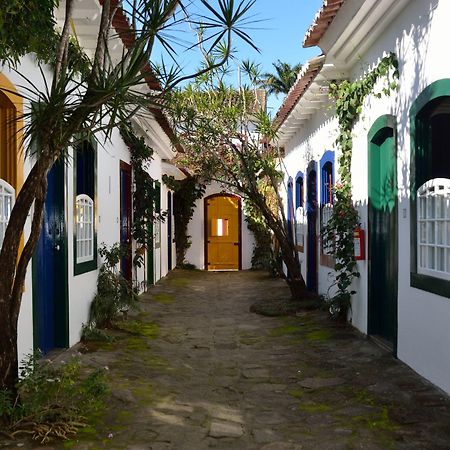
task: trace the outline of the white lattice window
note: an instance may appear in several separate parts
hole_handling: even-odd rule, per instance
[[[321,207],[321,217],[322,219],[321,224],[322,228],[326,227],[333,214],[333,204],[329,203],[326,204]],[[325,243],[323,239],[322,248],[322,253],[326,255],[330,255],[332,252],[332,248],[330,247],[334,244],[332,243],[326,242]]]
[[[93,260],[94,256],[94,202],[87,194],[81,194],[76,197],[76,250],[77,254],[76,259],[77,264]]]
[[[441,178],[437,178],[427,182],[420,187],[417,192],[417,245],[418,265],[417,269],[418,273],[450,280],[450,179]]]
[[[306,226],[306,215],[303,207],[297,207],[296,212],[296,239],[297,245],[303,248],[304,249],[305,242]]]
[[[11,214],[15,199],[15,192],[14,188],[5,181],[0,178],[0,248],[3,243],[5,233]]]

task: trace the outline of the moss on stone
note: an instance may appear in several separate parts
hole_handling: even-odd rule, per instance
[[[300,389],[293,389],[288,392],[292,397],[297,398],[297,399],[302,397],[304,395],[304,391]]]
[[[125,344],[125,348],[128,350],[137,351],[146,351],[150,348],[146,340],[141,337],[134,337],[134,336],[127,339]]]
[[[154,323],[144,322],[135,320],[137,321],[126,321],[117,323],[116,326],[121,330],[137,335],[153,339],[157,338],[159,335],[159,330],[160,332],[159,326]]]
[[[299,326],[297,325],[286,325],[284,326],[275,328],[270,331],[269,334],[272,337],[279,337],[287,335],[293,335],[298,334],[301,330]]]
[[[305,334],[305,338],[309,341],[316,342],[325,342],[330,340],[332,336],[332,333],[327,329],[322,329],[320,330],[310,331]]]
[[[163,304],[170,304],[174,302],[175,298],[172,294],[164,293],[159,293],[161,294],[156,294],[152,295],[152,300],[158,303]]]
[[[155,401],[155,397],[153,387],[149,384],[139,384],[131,387],[131,390],[134,396],[140,405],[150,405]]]
[[[187,278],[175,278],[170,281],[172,285],[176,286],[177,287],[187,287],[191,282],[191,280]]]
[[[323,413],[328,412],[332,410],[332,407],[329,405],[321,403],[301,403],[299,407],[300,410],[305,412],[312,413]]]

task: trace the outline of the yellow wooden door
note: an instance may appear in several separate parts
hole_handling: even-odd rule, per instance
[[[239,226],[239,200],[237,197],[223,196],[210,197],[207,201],[207,270],[239,270],[240,231]]]

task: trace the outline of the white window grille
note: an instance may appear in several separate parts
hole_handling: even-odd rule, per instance
[[[6,229],[10,218],[12,209],[14,205],[15,197],[15,192],[14,188],[5,181],[0,178],[0,248],[2,246]]]
[[[87,194],[81,194],[76,197],[76,252],[77,250],[76,262],[81,263],[93,260],[94,256],[94,202]]]
[[[297,245],[304,248],[305,244],[306,224],[306,215],[305,211],[303,207],[297,207],[296,212],[296,239]]]
[[[333,214],[333,204],[329,203],[328,203],[324,205],[323,204],[321,211],[322,216],[322,220],[321,224],[322,228],[326,227]],[[331,242],[326,242],[323,238],[322,253],[326,255],[331,255],[332,253],[332,247],[333,243]]]
[[[450,179],[440,178],[436,178],[425,183],[418,189],[417,194],[417,263],[417,273],[450,280]]]

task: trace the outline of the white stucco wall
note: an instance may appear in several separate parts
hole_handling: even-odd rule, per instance
[[[187,262],[194,265],[199,269],[205,269],[204,242],[204,222],[205,218],[204,203],[204,198],[217,193],[230,192],[218,183],[213,183],[207,186],[204,197],[196,202],[195,210],[188,227],[188,233],[191,237],[191,247],[187,250],[186,257]],[[243,207],[241,224],[242,236],[242,244],[241,248],[242,256],[242,269],[246,270],[251,268],[251,260],[255,243],[253,235],[248,228],[245,220]]]
[[[115,130],[110,139],[105,142],[100,138],[98,146],[97,159],[97,192],[96,207],[97,241],[99,246],[104,243],[108,246],[120,241],[120,161],[130,163],[130,152],[120,136],[119,130]],[[87,322],[90,304],[96,292],[98,269],[83,274],[74,276],[74,250],[73,246],[74,224],[74,168],[72,162],[73,151],[70,150],[69,162],[66,167],[65,185],[64,189],[66,228],[68,239],[67,247],[68,263],[69,345],[73,345],[80,340],[82,324]],[[33,351],[33,310],[31,262],[27,273],[18,326],[18,351],[20,359]],[[153,147],[155,152],[148,170],[153,178],[161,182],[161,211],[167,210],[167,188],[162,182],[162,157],[159,152],[165,146],[164,158],[171,147],[166,136],[157,136],[163,132],[153,122],[153,128],[144,131],[149,145]],[[40,90],[45,90],[44,81],[33,57],[27,56],[21,60],[16,72],[4,67],[0,70],[16,87],[27,84],[19,74],[23,74]],[[168,253],[167,220],[161,226],[161,247],[155,250],[155,282],[168,273]],[[140,283],[147,277],[144,269],[139,269],[132,274]],[[24,175],[25,179],[31,168],[31,160],[25,159]],[[25,239],[30,233],[30,220],[25,226]],[[50,84],[50,74],[43,68],[47,83]],[[174,263],[175,259],[175,245],[170,243]],[[25,99],[24,106],[26,111],[29,101]],[[98,268],[101,264],[101,258],[98,256]],[[27,96],[29,92],[23,91]]]
[[[39,91],[45,89],[45,80],[50,84],[50,75],[44,66],[42,75],[37,68],[34,57],[27,55],[21,59],[16,71],[10,69],[6,66],[0,67],[0,71],[16,88],[18,92],[24,96],[23,102],[24,112],[29,112],[30,101],[34,98],[34,94],[25,88],[35,89],[20,75],[25,74],[29,80]],[[30,264],[26,276],[24,289],[18,323],[18,355],[20,360],[33,352],[33,314],[32,291],[32,278],[31,263]],[[30,160],[25,159],[24,164],[24,180],[32,168]],[[25,241],[29,237],[31,221],[27,221],[24,231],[24,237]]]
[[[450,31],[447,21],[450,16],[450,3],[445,1],[411,0],[398,16],[381,34],[374,44],[364,54],[358,55],[359,61],[350,71],[350,79],[356,79],[376,65],[380,58],[390,51],[395,52],[399,60],[400,77],[398,90],[389,97],[376,98],[372,96],[366,100],[360,120],[354,128],[354,149],[352,163],[352,175],[354,199],[358,208],[363,229],[367,230],[368,168],[368,151],[367,134],[376,119],[382,115],[393,114],[397,121],[397,131],[398,223],[399,268],[398,273],[398,357],[419,373],[450,394],[450,334],[447,327],[450,322],[450,299],[427,292],[410,286],[410,222],[409,193],[410,139],[409,111],[414,101],[423,90],[434,81],[450,77],[450,60],[446,57]],[[320,161],[320,153],[327,149],[334,149],[333,141],[337,128],[335,120],[323,120],[330,113],[324,112],[315,115],[286,145],[287,154],[285,160],[288,174],[294,178],[298,170],[305,171],[306,163],[304,154],[313,149],[315,159]],[[362,277],[354,284],[358,292],[354,297],[352,307],[352,323],[363,332],[367,332],[367,261],[362,261],[357,264]],[[319,292],[323,292],[326,282],[324,271],[319,268]]]
[[[288,179],[291,177],[294,183],[294,208],[295,206],[295,183],[296,177],[299,171],[303,172],[304,180],[304,196],[303,200],[305,206],[307,195],[307,170],[308,166],[311,161],[317,161],[318,201],[320,197],[320,168],[319,166],[320,160],[326,151],[330,150],[334,151],[335,147],[334,143],[337,135],[337,123],[330,108],[325,108],[314,114],[301,130],[299,130],[287,144],[285,148],[284,169],[286,174],[284,187],[286,188]],[[330,275],[331,269],[320,264],[320,242],[318,242],[316,252],[318,271],[318,293],[326,296],[330,283]],[[307,267],[307,256],[309,251],[307,239],[307,232],[305,228],[304,252],[300,252],[299,255],[303,276],[306,281]],[[317,236],[319,239],[320,231],[320,215],[318,209],[316,228]],[[284,195],[284,200],[286,204],[286,195]],[[338,174],[335,169],[335,176]]]

